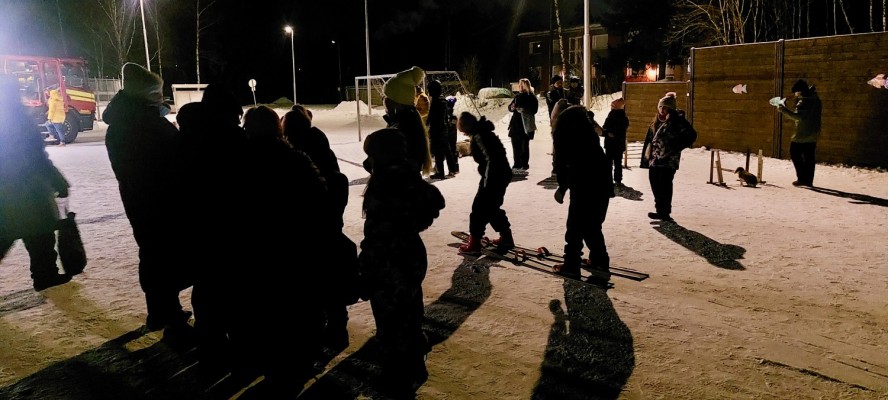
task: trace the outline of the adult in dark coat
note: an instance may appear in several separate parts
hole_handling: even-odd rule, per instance
[[[610,198],[614,197],[614,189],[609,163],[600,145],[595,129],[596,125],[582,106],[571,106],[559,115],[555,128],[555,136],[556,155],[555,161],[558,185],[555,195],[555,200],[562,204],[565,192],[570,191],[570,200],[565,237],[564,264],[558,266],[558,272],[566,276],[579,277],[584,241],[589,250],[589,265],[593,267],[599,278],[608,278],[609,258],[602,229],[602,225],[606,216]]]
[[[648,213],[649,218],[672,222],[671,216],[673,191],[673,179],[679,167],[682,150],[691,146],[696,139],[697,133],[691,125],[677,109],[675,93],[670,91],[658,103],[658,111],[655,119],[648,129],[642,151],[641,168],[649,168],[649,179],[655,202],[655,212]]]
[[[556,103],[561,99],[565,98],[565,94],[563,86],[564,82],[562,76],[556,75],[552,77],[550,84],[551,88],[546,94],[546,101],[549,115],[551,115]]]
[[[446,161],[450,176],[453,176],[458,169],[454,153],[449,142],[448,133],[449,115],[447,115],[447,102],[442,95],[442,87],[440,81],[434,80],[428,83],[428,91],[430,98],[430,108],[427,121],[431,150],[435,160],[435,174],[430,177],[434,179],[445,179],[444,166]]]
[[[778,109],[782,114],[795,121],[796,129],[791,138],[790,153],[796,172],[797,180],[791,183],[795,186],[813,186],[816,162],[815,157],[816,144],[821,131],[821,125],[822,103],[814,86],[808,86],[807,82],[800,79],[794,83],[791,89],[796,97],[796,106],[794,111],[780,105]]]
[[[181,256],[186,239],[183,235],[184,208],[182,199],[181,143],[177,129],[164,116],[168,110],[162,103],[162,79],[137,64],[129,63],[123,67],[123,88],[111,101],[102,116],[108,125],[106,145],[111,165],[118,182],[121,199],[139,249],[139,281],[145,295],[148,314],[146,325],[150,330],[158,330],[166,327],[185,328],[191,313],[183,311],[178,292],[192,285],[192,268]]]
[[[248,179],[243,187],[245,212],[243,246],[250,251],[248,269],[237,276],[241,297],[234,306],[235,323],[232,337],[239,349],[246,348],[246,364],[257,366],[268,381],[269,386],[283,390],[288,387],[299,393],[303,383],[313,376],[314,361],[321,352],[325,302],[335,283],[328,268],[321,268],[329,255],[319,250],[326,248],[336,225],[326,210],[328,195],[324,180],[310,158],[303,152],[295,150],[284,140],[280,126],[280,118],[274,110],[262,106],[249,110],[244,116],[244,129],[248,137],[247,144],[243,151]],[[297,329],[288,318],[282,316],[298,316],[299,322]]]
[[[481,176],[476,194],[473,201],[471,213],[469,217],[469,229],[470,237],[467,243],[460,246],[459,251],[463,254],[481,254],[481,240],[484,236],[487,224],[490,224],[493,229],[500,234],[500,238],[493,240],[501,249],[508,249],[514,246],[511,225],[505,211],[502,208],[506,190],[512,179],[513,175],[509,165],[504,146],[494,132],[494,124],[483,117],[479,120],[473,115],[464,111],[460,116],[458,122],[458,129],[471,137],[471,154],[478,166],[478,172]]]
[[[39,291],[71,281],[71,274],[60,274],[56,264],[57,256],[55,231],[58,225],[59,213],[55,199],[68,197],[69,184],[49,159],[44,147],[43,138],[21,104],[17,85],[11,80],[0,78],[0,261],[17,239],[21,239],[29,254],[31,275],[34,289]]]
[[[366,138],[364,145],[372,172],[364,194],[363,210],[365,214],[364,237],[360,245],[360,271],[371,306],[377,328],[376,336],[382,348],[382,383],[394,398],[407,398],[427,379],[428,373],[425,366],[424,357],[430,349],[422,329],[423,307],[422,283],[427,271],[427,258],[426,249],[419,233],[428,228],[446,204],[439,190],[416,174],[414,167],[407,157],[406,141],[399,130],[387,128],[373,133]]]
[[[613,181],[618,185],[622,183],[622,164],[623,154],[626,148],[626,133],[629,125],[629,121],[624,109],[625,101],[621,98],[611,101],[611,110],[605,120],[603,128],[605,153],[612,165],[613,171]]]
[[[313,162],[326,182],[329,199],[326,203],[330,209],[331,219],[336,221],[332,241],[324,246],[332,250],[325,266],[335,273],[336,288],[331,297],[324,305],[326,320],[323,337],[324,346],[336,353],[348,347],[349,341],[347,328],[348,314],[347,306],[357,302],[357,279],[358,275],[357,250],[355,243],[342,232],[344,212],[348,202],[349,190],[348,178],[342,173],[336,156],[325,133],[316,127],[311,126],[310,116],[304,110],[294,110],[286,113],[283,119],[283,134],[287,141],[294,149],[304,152]]]
[[[531,85],[529,79],[523,78],[519,80],[519,92],[508,107],[512,114],[509,124],[508,131],[508,135],[511,139],[513,152],[513,169],[519,173],[526,173],[529,168],[529,141],[533,139],[536,130],[535,115],[538,110],[539,103],[534,93],[534,89]]]
[[[244,274],[244,266],[249,264],[249,251],[245,248],[243,236],[247,235],[245,202],[249,195],[244,188],[248,178],[244,155],[247,135],[239,125],[243,111],[232,94],[214,82],[206,88],[201,102],[188,103],[179,109],[176,116],[186,154],[183,173],[188,184],[182,197],[187,203],[190,224],[187,229],[190,243],[190,256],[195,269],[195,280],[191,298],[195,316],[195,326],[198,342],[199,367],[201,372],[217,377],[226,375],[238,361],[232,359],[233,353],[229,336],[232,332],[232,315],[237,299],[230,294],[238,292],[239,278]]]

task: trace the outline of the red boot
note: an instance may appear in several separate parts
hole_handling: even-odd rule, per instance
[[[459,246],[459,253],[467,255],[479,255],[483,252],[481,251],[482,247],[480,237],[477,237],[470,235],[467,243],[463,244]]]
[[[497,250],[502,252],[507,251],[513,249],[515,245],[512,234],[510,230],[502,231],[500,238],[491,241],[497,248]]]

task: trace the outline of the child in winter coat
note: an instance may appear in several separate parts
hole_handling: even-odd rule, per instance
[[[371,173],[364,195],[363,210],[365,215],[364,238],[360,245],[359,266],[365,293],[364,298],[369,298],[377,328],[376,336],[382,348],[382,384],[386,390],[398,396],[405,396],[413,393],[428,377],[424,357],[430,350],[426,337],[422,331],[423,305],[422,283],[427,270],[427,256],[425,247],[419,233],[429,227],[446,204],[439,190],[416,174],[416,166],[408,160],[406,140],[398,129],[386,128],[373,133],[366,138],[364,145]]]
[[[625,102],[622,97],[611,101],[611,110],[606,118],[603,129],[605,137],[604,142],[605,152],[613,167],[613,182],[619,186],[622,182],[622,172],[621,159],[626,147],[626,133],[629,125],[629,121],[624,110]]]
[[[471,155],[478,164],[478,171],[481,176],[477,192],[472,205],[469,224],[469,242],[459,247],[460,254],[476,255],[481,253],[481,239],[484,235],[488,222],[494,230],[500,233],[500,238],[493,241],[500,250],[508,250],[514,246],[510,223],[502,207],[506,190],[513,177],[506,155],[504,146],[494,132],[494,124],[483,117],[479,120],[473,115],[467,112],[463,112],[458,119],[458,129],[471,137]]]
[[[555,127],[555,164],[558,183],[555,198],[558,203],[563,203],[565,192],[570,190],[570,200],[565,237],[564,263],[556,265],[556,269],[559,274],[576,278],[580,277],[580,268],[582,264],[583,241],[589,249],[589,260],[588,265],[594,276],[599,279],[609,279],[609,258],[602,230],[610,200],[615,194],[610,172],[610,163],[606,158],[599,143],[594,124],[582,106],[571,106],[559,115]]]

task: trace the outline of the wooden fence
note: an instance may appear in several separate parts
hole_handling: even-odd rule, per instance
[[[640,140],[651,121],[658,100],[666,91],[687,92],[686,113],[699,133],[696,145],[742,152],[762,149],[765,155],[777,158],[788,158],[790,140],[795,128],[795,122],[782,116],[767,101],[773,97],[786,97],[789,108],[794,108],[794,97],[790,89],[796,80],[803,79],[816,87],[823,103],[823,126],[816,153],[819,162],[840,163],[851,165],[888,167],[888,89],[871,87],[867,82],[880,73],[888,74],[888,52],[884,51],[884,43],[888,43],[888,33],[880,32],[692,49],[690,79],[686,82],[677,82],[625,84],[624,91],[630,123],[629,140]],[[732,88],[745,85],[745,93],[735,93]]]

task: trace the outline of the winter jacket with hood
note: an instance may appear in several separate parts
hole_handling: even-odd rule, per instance
[[[697,133],[691,125],[679,111],[669,109],[669,118],[665,121],[660,121],[657,116],[647,131],[645,142],[642,151],[641,168],[667,168],[678,170],[682,150],[693,145],[697,137]]]
[[[796,107],[795,111],[780,106],[779,111],[796,122],[796,129],[791,139],[792,142],[799,143],[816,143],[821,132],[821,124],[822,104],[814,86],[803,92],[796,102]]]

